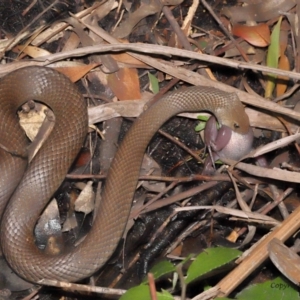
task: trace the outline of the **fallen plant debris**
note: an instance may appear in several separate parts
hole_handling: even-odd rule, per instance
[[[201,119],[200,129],[211,123],[206,112],[196,113],[185,112],[169,120],[152,139],[146,151],[139,182],[126,228],[116,250],[108,262],[90,278],[80,283],[69,283],[45,276],[35,287],[13,272],[4,257],[0,256],[0,299],[15,299],[19,297],[88,298],[97,292],[103,300],[113,295],[121,299],[214,299],[221,296],[230,299],[254,299],[266,293],[276,299],[298,299],[298,234],[300,226],[300,210],[298,193],[299,173],[299,113],[297,109],[299,89],[299,24],[298,19],[300,4],[296,1],[232,1],[228,4],[213,1],[181,0],[119,1],[67,0],[0,1],[1,31],[0,41],[1,57],[0,77],[24,67],[35,66],[54,68],[65,75],[78,86],[88,106],[89,131],[82,152],[58,191],[37,222],[34,234],[37,246],[49,255],[59,255],[77,247],[84,241],[98,214],[98,208],[102,206],[101,193],[112,161],[131,123],[161,99],[168,90],[183,91],[191,85],[216,88],[220,91],[235,94],[245,106],[255,140],[250,151],[240,159],[220,155],[214,164],[216,174],[202,173],[206,166],[207,148],[212,156],[223,152],[218,147],[219,134],[225,128],[207,126],[206,134],[217,136],[209,142],[194,130],[198,123],[195,119]],[[30,163],[51,133],[55,118],[47,107],[26,99],[20,115],[20,123],[27,123],[25,131],[33,142],[26,153]],[[244,115],[244,109],[232,112],[232,118]],[[237,142],[232,152],[246,143],[245,139]],[[15,154],[0,141],[1,150]],[[234,130],[238,131],[243,123],[234,123]],[[287,264],[291,258],[296,266]],[[130,178],[130,167],[125,176]]]

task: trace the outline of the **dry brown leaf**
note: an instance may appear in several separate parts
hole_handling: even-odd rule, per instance
[[[283,242],[276,238],[270,241],[268,248],[269,256],[274,264],[280,271],[283,274],[290,280],[294,283],[299,286],[300,284],[300,257],[293,251],[284,245]]]
[[[179,257],[183,254],[182,253],[183,246],[181,242],[175,249],[173,249],[169,255],[177,257]]]
[[[278,66],[279,69],[284,70],[290,71],[290,64],[288,59],[286,55],[285,56],[285,51],[287,47],[288,39],[288,35],[287,31],[282,30],[280,33],[280,56]],[[278,97],[284,94],[287,88],[288,81],[288,77],[282,76],[278,76],[277,80],[276,89],[276,93],[277,97]]]
[[[91,70],[95,68],[100,64],[96,63],[90,63],[92,64],[84,65],[79,65],[72,67],[60,67],[54,68],[58,71],[62,73],[68,77],[72,82],[75,82],[82,78],[84,76]]]
[[[34,46],[26,45],[28,46],[21,45],[17,45],[14,49],[15,52],[21,52],[33,58],[41,57],[44,56],[52,54],[48,51],[44,49]]]
[[[95,198],[92,185],[94,183],[91,181],[89,181],[79,195],[75,202],[75,211],[80,212],[84,212],[82,213],[87,214],[94,210],[94,198]]]
[[[279,76],[277,79],[276,92],[277,97],[278,97],[284,94],[287,88],[288,80],[288,78],[283,76]],[[284,54],[280,56],[278,68],[282,70],[285,70],[290,71],[290,64],[288,59],[286,55]]]
[[[30,110],[29,112],[20,111],[19,110],[18,115],[20,119],[20,124],[23,129],[30,140],[33,141],[37,134],[40,129],[41,125],[43,122],[45,118],[45,113],[48,109],[49,108],[44,105],[40,105],[42,104],[37,103],[34,110]]]
[[[73,32],[72,31],[64,46],[62,50],[61,50],[62,52],[67,51],[68,51],[78,48],[79,44],[80,44],[80,40],[77,34]]]
[[[136,69],[123,68],[123,69],[118,70],[120,71],[108,75],[107,79],[108,83],[109,86],[119,100],[124,100],[141,99],[140,88],[138,74]]]
[[[269,45],[270,41],[270,30],[267,24],[263,23],[258,25],[254,26],[241,25],[237,24],[233,26],[232,31],[234,35],[242,38],[252,45],[259,47],[265,47]]]

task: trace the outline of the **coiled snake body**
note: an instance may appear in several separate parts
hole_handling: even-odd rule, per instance
[[[49,68],[37,67],[27,67],[11,73],[3,78],[0,82],[1,108],[0,113],[0,164],[1,168],[0,191],[0,213],[5,208],[1,223],[1,246],[4,254],[11,267],[22,277],[28,281],[35,282],[45,278],[72,282],[90,276],[105,263],[115,249],[125,228],[138,178],[140,167],[145,150],[150,140],[163,123],[172,116],[184,111],[210,111],[215,115],[220,123],[229,127],[239,136],[244,143],[239,142],[232,151],[233,157],[244,155],[252,145],[246,138],[249,131],[249,121],[242,105],[236,95],[223,92],[213,88],[193,87],[169,93],[139,117],[133,125],[120,146],[109,171],[99,210],[94,224],[86,239],[70,253],[64,253],[57,256],[47,256],[36,248],[33,233],[34,227],[42,210],[63,180],[71,164],[79,151],[87,132],[87,110],[81,95],[73,84],[63,75]],[[55,126],[49,137],[28,167],[25,157],[27,141],[18,123],[16,112],[21,105],[31,99],[45,103],[52,109],[56,118]]]

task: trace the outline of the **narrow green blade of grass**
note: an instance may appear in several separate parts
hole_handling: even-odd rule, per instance
[[[149,72],[148,71],[148,76],[150,84],[150,90],[155,94],[157,94],[159,91],[159,83],[157,78]]]
[[[280,37],[280,29],[281,25],[282,17],[280,17],[276,25],[275,25],[271,35],[271,42],[268,48],[267,57],[267,66],[270,67],[278,68],[278,63],[280,52],[280,43],[279,45]],[[275,82],[276,76],[274,75],[268,74],[267,77],[267,82],[265,92],[265,98],[270,98],[272,95],[275,86]]]

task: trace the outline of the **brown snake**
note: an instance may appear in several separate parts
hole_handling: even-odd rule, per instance
[[[145,150],[152,137],[166,120],[182,111],[209,111],[215,115],[220,123],[231,128],[242,139],[233,150],[233,157],[242,156],[251,146],[246,137],[249,130],[249,120],[238,97],[213,88],[201,87],[193,87],[169,93],[140,116],[133,125],[121,144],[110,168],[97,217],[91,230],[84,241],[71,252],[49,257],[36,248],[33,232],[34,227],[43,209],[63,180],[71,164],[79,151],[87,132],[87,110],[83,99],[75,86],[63,75],[49,68],[35,67],[27,67],[11,73],[3,78],[0,82],[1,108],[0,113],[0,151],[1,178],[0,183],[0,209],[4,209],[5,203],[9,200],[2,218],[1,227],[1,244],[3,252],[10,265],[20,276],[29,281],[36,282],[45,278],[72,282],[90,276],[106,262],[115,249],[123,233],[128,217],[139,174],[140,167]],[[22,104],[31,99],[45,103],[52,109],[56,118],[55,126],[49,137],[28,167],[25,158],[27,141],[18,123],[16,112]]]

